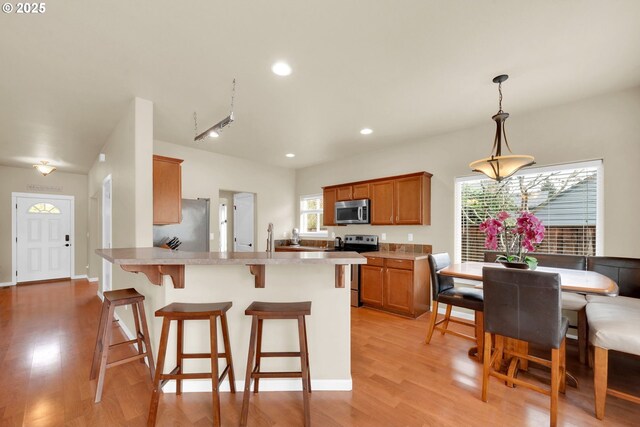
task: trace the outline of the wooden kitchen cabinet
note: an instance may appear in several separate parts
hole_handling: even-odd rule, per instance
[[[182,221],[181,203],[182,198],[181,175],[181,164],[184,160],[155,155],[153,157],[153,225],[178,224]]]
[[[370,186],[369,183],[365,183],[361,184],[352,185],[353,189],[352,195],[354,200],[366,199],[370,199],[370,194],[369,190]]]
[[[394,224],[393,218],[394,216],[394,181],[392,180],[375,182],[370,184],[371,192],[371,225],[390,225]]]
[[[425,172],[396,178],[385,181],[371,183],[372,194],[371,201],[372,209],[371,225],[430,225],[430,181],[431,175]]]
[[[335,225],[335,204],[337,195],[336,194],[336,188],[329,188],[323,190],[323,225],[328,226]]]
[[[393,313],[415,318],[430,310],[430,291],[429,268],[427,258],[421,255],[415,257],[404,255],[400,258],[394,258],[392,254],[387,253],[384,257],[379,257],[366,255],[368,264],[361,266],[361,301],[364,306],[380,309]]]
[[[345,201],[352,200],[353,198],[353,187],[350,185],[346,186],[342,186],[337,188],[336,191],[336,200],[339,201]]]
[[[360,280],[361,284],[360,295],[361,302],[368,307],[383,308],[384,276],[384,258],[367,257],[367,264],[360,267],[360,272],[361,276]]]
[[[335,225],[333,209],[336,201],[370,199],[370,225],[431,225],[431,219],[430,205],[431,201],[431,174],[427,172],[418,172],[410,174],[323,187],[325,205],[325,225]],[[329,207],[332,212],[328,212]]]
[[[419,224],[430,225],[430,178],[425,175],[419,175],[404,178],[396,179],[394,189],[394,206],[395,218],[394,223],[400,225],[415,225]]]

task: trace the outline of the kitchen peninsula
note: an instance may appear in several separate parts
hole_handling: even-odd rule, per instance
[[[149,280],[138,291],[146,296],[147,315],[154,347],[158,343],[160,324],[153,316],[154,311],[173,302],[214,302],[231,301],[234,305],[228,313],[232,352],[236,369],[237,387],[242,390],[243,372],[238,368],[246,364],[251,319],[243,314],[245,309],[252,301],[286,302],[291,301],[312,301],[312,312],[307,324],[311,362],[312,387],[316,390],[351,390],[350,353],[350,289],[343,285],[352,265],[365,264],[366,258],[354,252],[236,252],[191,252],[154,248],[123,248],[119,249],[97,249],[96,254],[129,272],[145,274]],[[297,349],[297,336],[292,322],[280,322],[264,330],[265,347]],[[204,351],[209,344],[205,322],[192,322],[185,324],[186,343],[197,343],[190,351]],[[291,390],[300,388],[300,380],[276,380],[264,384],[265,390]],[[296,369],[291,360],[267,360],[270,370],[287,370]],[[205,380],[192,380],[185,383],[185,390],[203,391],[210,387]],[[201,361],[193,361],[193,370],[207,367],[196,365]],[[171,391],[174,384],[168,384],[164,391]],[[173,360],[168,360],[165,366],[173,366]],[[120,283],[118,288],[127,286]],[[171,280],[163,278],[170,275]],[[170,342],[169,349],[175,345]],[[168,354],[168,359],[175,356]]]

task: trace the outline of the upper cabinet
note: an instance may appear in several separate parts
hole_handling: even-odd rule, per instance
[[[335,225],[335,211],[334,206],[337,199],[337,193],[336,188],[329,188],[323,190],[323,224],[326,226]]]
[[[385,181],[379,181],[371,183],[371,225],[390,225],[394,224],[394,180],[387,180]]]
[[[342,201],[353,200],[353,186],[349,185],[345,186],[343,186],[336,188],[336,196],[337,196],[336,200],[338,201]]]
[[[405,175],[383,178],[360,182],[337,185],[323,188],[324,200],[324,225],[334,225],[334,205],[336,201],[370,199],[371,219],[371,225],[430,225],[431,221],[430,205],[431,201],[431,174],[427,172],[419,172]]]
[[[181,175],[181,164],[184,160],[154,155],[153,160],[153,225],[176,224],[181,222],[181,202],[182,198]]]

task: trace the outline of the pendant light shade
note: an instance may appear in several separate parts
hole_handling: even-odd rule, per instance
[[[504,124],[509,115],[502,110],[502,98],[501,83],[508,79],[508,75],[501,75],[494,78],[493,82],[499,84],[499,111],[492,118],[496,123],[496,131],[491,156],[472,162],[469,166],[473,171],[482,173],[491,179],[498,181],[498,182],[512,175],[522,168],[528,166],[535,164],[534,157],[529,155],[502,155],[502,144],[503,140],[510,153],[511,151],[506,136]]]
[[[47,161],[42,161],[40,162],[42,163],[33,165],[33,167],[39,171],[43,176],[46,176],[52,172],[56,170],[56,167],[49,165]]]

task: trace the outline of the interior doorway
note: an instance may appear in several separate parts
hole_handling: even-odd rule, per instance
[[[102,188],[102,248],[112,248],[112,176],[108,175],[103,181]],[[112,263],[102,258],[102,271],[101,292],[110,291],[112,288]]]
[[[256,213],[256,194],[254,193],[225,190],[219,190],[219,233],[220,239],[218,247],[220,251],[252,252],[257,250],[256,243],[256,229],[255,225]]]
[[[13,261],[12,282],[18,283],[67,278],[72,276],[74,269],[74,232],[74,196],[27,193],[12,193],[13,215],[12,227],[13,231],[12,245]]]
[[[236,193],[233,195],[234,207],[233,215],[234,217],[233,225],[234,237],[234,252],[252,252],[256,250],[254,233],[255,229],[255,194],[251,193]]]

